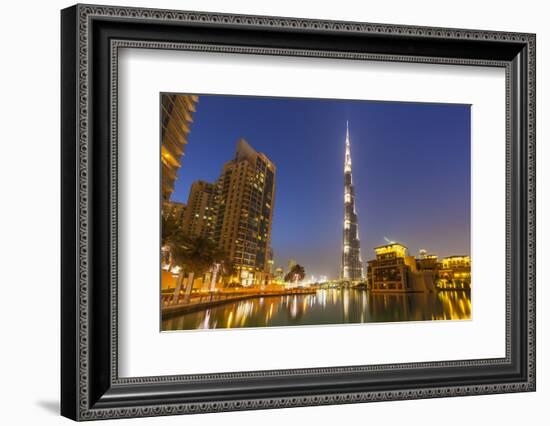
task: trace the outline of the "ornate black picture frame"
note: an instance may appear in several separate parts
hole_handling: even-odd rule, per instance
[[[62,339],[61,414],[75,420],[84,420],[255,409],[529,391],[535,391],[535,34],[280,18],[86,5],[76,5],[61,11],[62,85],[62,268],[61,301]],[[359,366],[327,366],[323,368],[173,376],[122,378],[118,377],[117,336],[117,177],[117,55],[120,47],[188,50],[368,60],[503,67],[506,71],[506,197],[506,354],[505,358]]]

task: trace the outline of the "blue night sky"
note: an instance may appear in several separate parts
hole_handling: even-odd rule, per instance
[[[218,177],[225,162],[233,158],[237,140],[242,136],[258,151],[266,154],[276,165],[276,188],[272,238],[276,266],[285,268],[290,258],[305,266],[307,275],[325,275],[335,279],[339,273],[342,246],[345,130],[349,119],[353,178],[355,189],[363,262],[375,257],[373,248],[385,243],[384,237],[404,243],[413,256],[422,248],[441,257],[456,254],[470,254],[470,105],[283,98],[272,98],[201,95],[172,199],[186,203],[191,183],[199,179],[214,182]]]

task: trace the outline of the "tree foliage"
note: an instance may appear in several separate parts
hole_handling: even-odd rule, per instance
[[[205,273],[216,263],[222,264],[224,272],[231,269],[227,254],[217,246],[212,239],[204,237],[194,237],[186,235],[180,224],[170,217],[163,217],[162,222],[162,247],[169,252],[170,266],[178,266],[187,272],[193,272],[197,275],[201,275]]]
[[[305,277],[305,269],[302,265],[297,264],[292,267],[292,268],[285,276],[284,278],[285,282],[291,282],[302,281]]]

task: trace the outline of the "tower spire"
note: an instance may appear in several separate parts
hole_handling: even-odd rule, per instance
[[[344,172],[344,218],[343,241],[342,257],[340,278],[341,280],[350,282],[363,280],[364,276],[362,262],[360,252],[360,245],[357,214],[355,208],[355,197],[354,188],[352,180],[352,169],[349,128],[349,122],[346,121],[345,157]]]

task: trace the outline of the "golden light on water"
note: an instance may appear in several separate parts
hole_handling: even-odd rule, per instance
[[[434,319],[448,319],[452,320],[467,319],[471,318],[471,297],[459,297],[462,292],[452,291],[443,291],[438,293],[438,298],[441,302],[443,306],[443,317],[437,317]]]
[[[265,297],[224,304],[210,308],[205,311],[176,316],[163,320],[163,330],[178,330],[278,326],[313,325],[382,322],[437,320],[470,320],[472,306],[469,292],[451,290],[434,293],[387,294],[374,294],[364,291],[345,289],[324,289],[311,294]]]
[[[232,310],[229,314],[227,322],[227,328],[231,328],[233,317],[233,312]]]

